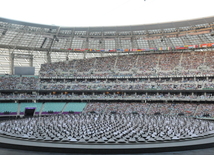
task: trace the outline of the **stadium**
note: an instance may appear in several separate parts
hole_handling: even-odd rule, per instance
[[[213,148],[214,140],[214,83],[214,16],[209,17],[152,24],[147,24],[124,26],[64,27],[52,25],[39,24],[4,18],[0,18],[0,117],[0,147],[36,151],[64,152],[75,153],[132,153],[161,152],[199,149],[200,148]]]

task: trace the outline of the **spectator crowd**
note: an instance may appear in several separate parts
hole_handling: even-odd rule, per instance
[[[62,62],[49,63],[41,65],[40,76],[43,77],[49,77],[56,76],[65,77],[69,76],[74,77],[82,77],[87,76],[85,77],[94,76],[102,77],[115,76],[137,76],[135,77],[144,76],[170,76],[174,75],[175,76],[179,75],[180,76],[193,75],[197,76],[198,75],[212,75],[214,72],[214,67],[213,65],[214,61],[212,58],[214,52],[198,52],[176,53],[154,54],[136,55],[120,56],[102,57],[79,60],[75,60]]]

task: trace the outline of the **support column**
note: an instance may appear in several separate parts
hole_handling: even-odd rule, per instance
[[[30,67],[33,67],[33,55],[31,59],[30,57]]]
[[[14,54],[12,52],[10,55],[10,74],[13,75],[14,73]]]
[[[86,59],[87,52],[86,50],[83,54],[83,58]]]
[[[49,51],[48,51],[46,55],[47,57],[47,63],[51,63],[51,55]]]

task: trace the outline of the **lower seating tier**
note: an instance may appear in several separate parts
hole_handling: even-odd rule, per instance
[[[192,103],[184,102],[186,103],[181,102],[173,103],[175,102],[169,103],[159,102],[151,103],[129,102],[96,102],[92,103],[80,102],[48,102],[40,103],[42,102],[36,103],[15,103],[9,102],[11,103],[0,103],[0,115],[4,116],[5,115],[24,115],[26,108],[35,108],[35,113],[33,114],[39,115],[69,113],[105,113],[109,114],[111,113],[128,114],[132,113],[145,114],[168,115],[179,115],[197,117],[214,117],[214,104],[210,103]]]

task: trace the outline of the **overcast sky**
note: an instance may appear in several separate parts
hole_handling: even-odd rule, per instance
[[[145,0],[147,1],[141,0],[1,0],[0,5],[0,17],[35,23],[51,25],[64,26],[72,27],[75,26],[105,26],[128,25],[144,24],[153,23],[158,23],[163,22],[183,20],[206,17],[210,16],[214,16],[214,0]]]

